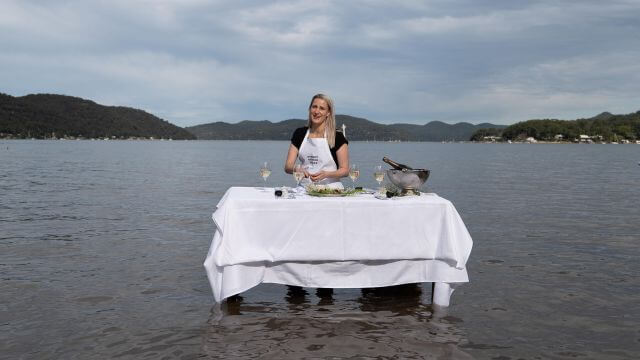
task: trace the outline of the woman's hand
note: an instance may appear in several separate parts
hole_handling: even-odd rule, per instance
[[[320,171],[314,174],[308,174],[310,175],[310,179],[314,182],[317,182],[329,177],[329,173],[323,170]]]

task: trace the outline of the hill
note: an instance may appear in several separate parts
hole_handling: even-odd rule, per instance
[[[200,140],[288,140],[291,136],[293,130],[306,124],[306,121],[299,119],[290,119],[275,123],[267,120],[255,121],[244,120],[238,123],[232,124],[224,122],[218,122],[187,127],[185,129],[194,135]]]
[[[506,128],[504,125],[483,124],[477,125],[466,123],[460,123],[452,125],[437,121],[433,121],[424,125],[406,124],[396,124],[388,125],[380,124],[361,118],[345,115],[336,115],[336,124],[339,130],[343,123],[346,127],[346,132],[349,140],[364,141],[457,141],[468,140],[475,131],[483,127]],[[194,135],[199,139],[208,140],[289,140],[294,129],[307,125],[307,121],[302,119],[291,119],[273,123],[267,120],[257,121],[250,121],[246,120],[235,124],[220,122],[199,125],[185,128]]]
[[[100,105],[92,101],[70,96],[47,94],[28,95],[20,97],[15,97],[0,93],[0,137],[27,138],[75,137],[86,138],[124,138],[139,137],[143,138],[188,139],[195,139],[195,136],[183,129],[144,111],[126,107]]]
[[[482,137],[490,135],[501,137],[505,140],[521,140],[530,137],[540,140],[553,141],[556,135],[562,135],[562,139],[572,141],[581,135],[585,135],[606,142],[619,141],[624,139],[629,140],[633,140],[640,139],[640,111],[634,113],[623,115],[615,115],[605,112],[593,117],[573,120],[543,119],[535,119],[517,123],[509,126],[500,131],[487,131],[487,129],[479,129],[470,139],[481,141]]]
[[[304,126],[307,121],[302,119],[290,119],[278,122],[245,120],[238,123],[217,122],[189,127],[183,129],[144,111],[126,107],[101,105],[89,100],[69,96],[49,94],[41,94],[16,97],[0,93],[0,138],[112,138],[135,138],[225,140],[288,140],[295,129]],[[347,115],[336,115],[336,122],[339,129],[345,124],[348,140],[381,141],[466,141],[479,129],[485,127],[500,129],[507,127],[502,125],[485,124],[475,125],[467,123],[448,124],[438,121],[433,121],[424,125],[408,124],[379,124],[366,119]]]

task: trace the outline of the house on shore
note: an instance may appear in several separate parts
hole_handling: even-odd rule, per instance
[[[582,143],[593,143],[593,142],[592,138],[588,135],[581,134],[577,140],[577,142]]]
[[[484,136],[483,139],[484,142],[495,142],[499,139],[501,139],[501,137],[493,136]]]

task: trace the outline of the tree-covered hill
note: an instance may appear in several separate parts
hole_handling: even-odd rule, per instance
[[[506,127],[506,125],[497,125],[486,123],[475,125],[464,122],[453,124],[453,125],[438,121],[433,121],[424,125],[402,124],[395,124],[390,126],[402,129],[407,135],[407,140],[414,141],[465,141],[469,139],[468,135],[473,133],[481,128],[489,128],[502,129]]]
[[[380,124],[361,118],[345,115],[336,115],[336,128],[341,129],[342,125],[346,125],[346,135],[349,140],[364,141],[454,141],[468,140],[474,131],[482,127],[490,127],[503,128],[506,126],[487,124],[474,125],[467,123],[460,123],[452,125],[436,121],[431,122],[424,125],[406,124],[396,124],[388,125]],[[261,121],[244,121],[234,124],[223,122],[217,122],[185,128],[200,139],[264,140],[288,140],[295,129],[306,125],[307,121],[300,119],[290,119],[279,122]]]
[[[132,137],[166,139],[195,139],[194,135],[181,128],[144,111],[127,107],[111,106],[104,106],[91,101],[69,96],[49,94],[28,95],[20,97],[15,97],[0,93],[0,137],[29,138],[73,137],[90,138],[128,138]]]
[[[623,115],[615,115],[605,112],[591,118],[572,120],[544,119],[535,119],[517,123],[509,126],[498,133],[484,129],[478,130],[471,138],[471,140],[482,140],[482,136],[495,135],[500,136],[505,140],[519,140],[532,137],[538,140],[543,140],[550,141],[554,140],[556,135],[562,135],[562,139],[570,141],[577,138],[581,135],[586,135],[600,139],[607,142],[614,141],[618,141],[623,139],[630,140],[640,139],[640,111],[634,113]]]
[[[0,93],[0,138],[61,138],[65,137],[82,138],[145,138],[221,140],[288,140],[295,129],[306,125],[307,120],[297,119],[290,119],[278,122],[245,120],[238,123],[217,122],[189,127],[183,129],[144,111],[126,107],[100,105],[92,101],[74,97],[50,94],[41,94],[16,97]],[[366,119],[347,115],[336,115],[336,124],[339,130],[345,124],[347,139],[352,140],[376,141],[467,141],[475,131],[484,127],[501,129],[506,126],[487,124],[474,125],[467,123],[448,124],[438,121],[433,121],[423,125],[401,123],[389,125],[375,123]]]
[[[187,127],[185,129],[196,136],[200,140],[288,140],[291,136],[292,130],[305,125],[306,121],[298,119],[290,119],[275,123],[266,120],[258,121],[253,121],[245,120],[238,123],[232,124],[224,122],[217,122]]]

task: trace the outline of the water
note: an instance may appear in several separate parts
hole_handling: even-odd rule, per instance
[[[332,299],[318,297],[311,288],[303,295],[290,294],[283,285],[263,284],[243,294],[241,301],[230,304],[220,322],[214,316],[211,293],[202,264],[214,230],[210,216],[218,200],[230,185],[260,186],[259,167],[266,160],[274,170],[267,185],[294,185],[293,177],[282,172],[288,142],[224,142],[0,141],[0,357],[9,359],[164,358],[330,358],[537,359],[640,359],[640,284],[638,259],[640,255],[640,145],[567,145],[396,143],[350,143],[351,160],[361,167],[360,185],[374,187],[373,168],[384,155],[406,164],[423,165],[433,170],[427,188],[454,202],[475,241],[468,268],[471,281],[454,292],[449,312],[436,312],[429,304],[431,289],[428,285],[370,292],[353,289],[337,289]]]

